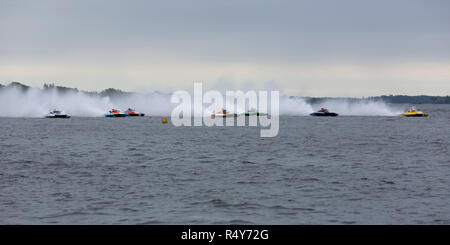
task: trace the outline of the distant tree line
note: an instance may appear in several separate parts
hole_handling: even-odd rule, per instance
[[[421,95],[417,96],[397,95],[382,95],[384,96],[373,97],[369,97],[369,99],[377,100],[381,100],[386,102],[389,103],[404,103],[423,104],[450,104],[450,98],[447,94],[447,96],[433,96]]]
[[[118,89],[109,88],[102,91],[100,93],[98,92],[81,91],[76,88],[65,87],[63,86],[58,86],[53,83],[48,83],[50,84],[45,83],[43,86],[42,90],[44,91],[48,91],[55,90],[59,93],[76,92],[81,92],[89,95],[105,97],[107,96],[111,97],[115,97],[128,95],[133,93],[123,91]],[[1,84],[0,85],[0,90],[5,88],[9,88],[14,87],[19,89],[23,91],[24,92],[28,91],[31,87],[17,82],[12,82],[5,86]]]
[[[301,97],[309,103],[314,104],[321,103],[327,100],[342,100],[358,102],[361,101],[382,101],[388,103],[411,104],[450,104],[450,96],[433,96],[421,95],[417,96],[399,95],[384,95],[380,96],[371,97],[363,98],[343,98],[321,97]],[[96,92],[80,91],[75,88],[71,88],[62,86],[58,86],[53,83],[48,84],[46,82],[43,87],[43,91],[55,90],[60,93],[75,92],[82,92],[86,94],[94,96],[109,97],[116,97],[125,96],[133,94],[132,92],[126,92],[118,89],[110,88],[104,90],[100,92]],[[11,82],[7,86],[0,84],[0,90],[11,87],[17,88],[25,92],[29,90],[31,87],[17,82]],[[298,98],[300,97],[295,97],[291,96],[291,98]]]
[[[433,96],[421,95],[417,96],[399,95],[383,95],[381,96],[370,97],[362,98],[342,98],[322,97],[318,98],[310,97],[305,98],[308,103],[314,104],[318,104],[322,103],[327,100],[341,100],[357,102],[358,101],[382,101],[387,103],[404,104],[450,104],[450,96]]]

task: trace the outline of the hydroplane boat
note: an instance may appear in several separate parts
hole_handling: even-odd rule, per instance
[[[111,109],[108,113],[105,114],[105,117],[125,117],[130,115],[127,113],[121,113],[119,110],[115,109]]]
[[[321,108],[319,111],[311,113],[310,115],[313,116],[329,116],[333,117],[338,116],[338,114],[333,112],[331,112],[327,109],[325,108]]]
[[[47,118],[70,118],[70,115],[67,114],[61,111],[57,110],[52,110],[54,111],[48,112],[50,113],[45,116]]]
[[[246,112],[241,114],[241,115],[250,116],[264,116],[268,114],[266,113],[258,112],[255,108],[251,108],[250,110]]]
[[[406,112],[401,114],[402,116],[411,117],[427,117],[429,114],[418,110],[413,106],[406,111]]]
[[[143,116],[146,114],[138,112],[137,112],[133,109],[132,108],[128,108],[125,112],[126,113],[130,116]]]
[[[212,119],[213,118],[218,117],[224,117],[222,118],[229,117],[235,117],[238,115],[236,114],[227,112],[227,110],[223,109],[222,107],[218,113],[215,113],[211,114]]]

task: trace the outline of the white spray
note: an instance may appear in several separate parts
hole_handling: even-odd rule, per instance
[[[172,104],[170,101],[171,94],[166,94],[157,92],[124,94],[123,96],[103,97],[97,94],[92,94],[74,91],[59,92],[54,88],[45,90],[32,87],[25,91],[17,87],[3,87],[0,91],[0,117],[42,117],[50,111],[54,109],[61,110],[73,116],[86,117],[101,117],[112,108],[121,110],[125,110],[130,107],[151,116],[168,116],[176,105]],[[280,115],[299,116],[306,116],[322,107],[326,107],[332,111],[344,115],[383,116],[391,116],[400,114],[401,110],[393,108],[385,103],[380,101],[365,101],[336,100],[332,99],[312,104],[307,103],[305,99],[297,97],[292,97],[285,95],[280,95]],[[244,112],[241,107],[238,113]],[[205,110],[209,105],[204,105]]]

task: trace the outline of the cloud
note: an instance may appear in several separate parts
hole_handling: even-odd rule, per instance
[[[450,86],[440,83],[449,77],[444,68],[450,63],[450,17],[448,13],[450,2],[445,0],[358,1],[354,0],[330,1],[262,1],[258,0],[236,1],[201,0],[197,1],[120,1],[116,0],[72,1],[30,1],[0,1],[0,81],[11,80],[51,80],[93,89],[115,86],[126,89],[149,87],[157,89],[175,89],[181,86],[191,86],[193,81],[208,81],[213,83],[226,76],[232,76],[239,85],[251,82],[258,86],[272,80],[283,85],[286,91],[312,93],[335,94],[347,95],[342,84],[352,85],[348,90],[361,87],[353,93],[364,94],[386,91],[404,91],[408,93],[431,92],[450,93]]]

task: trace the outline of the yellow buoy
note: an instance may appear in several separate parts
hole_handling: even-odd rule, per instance
[[[164,124],[165,124],[169,121],[165,118],[162,118],[161,122]]]

